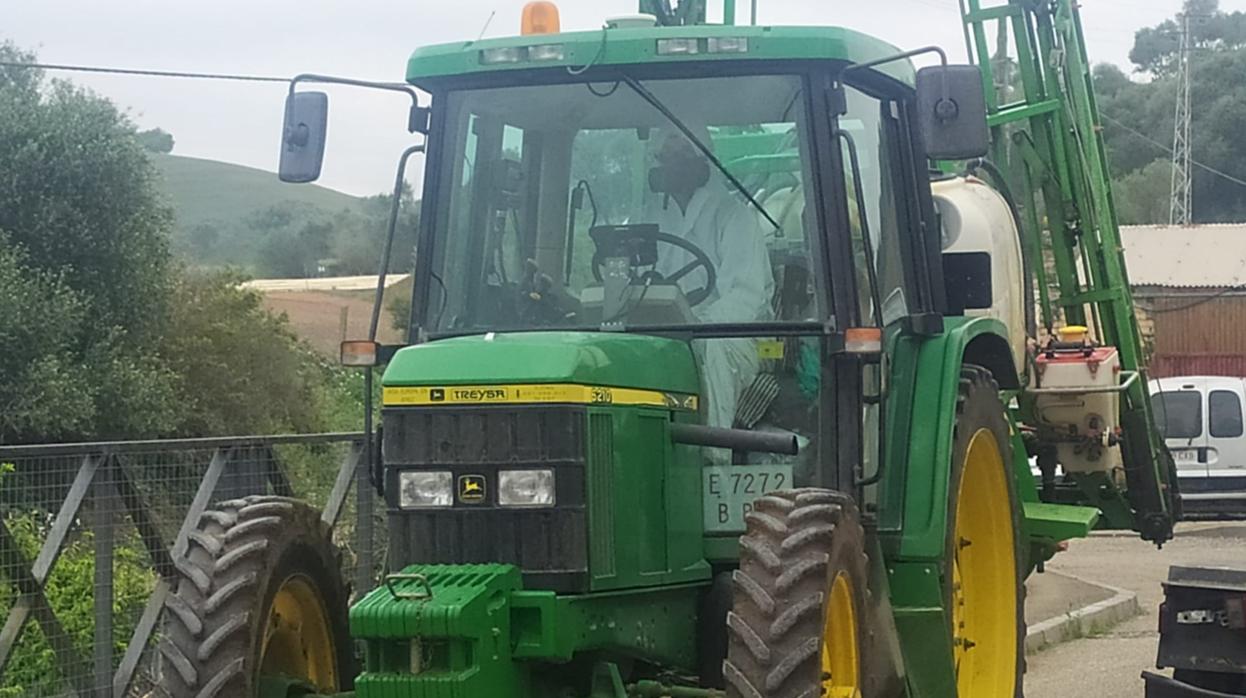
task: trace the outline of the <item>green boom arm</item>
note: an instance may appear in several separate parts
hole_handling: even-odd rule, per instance
[[[1030,275],[1036,281],[1042,321],[1049,333],[1057,320],[1091,326],[1102,343],[1117,347],[1125,371],[1144,371],[1142,345],[1125,265],[1096,101],[1077,6],[1073,0],[1042,2],[1015,0],[984,7],[984,0],[961,0],[969,56],[981,68],[993,137],[993,159],[1006,173],[1017,196]],[[1170,537],[1179,508],[1174,467],[1154,422],[1144,372],[1123,396],[1122,419],[1127,481],[1122,495],[1127,502],[1132,521],[1108,521],[1109,525],[1130,526],[1160,545]],[[1017,52],[1015,70],[1005,54],[1010,39]],[[1107,519],[1112,507],[1104,506]]]

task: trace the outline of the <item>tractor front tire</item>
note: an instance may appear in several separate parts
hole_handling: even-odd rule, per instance
[[[301,501],[282,497],[254,496],[220,503],[203,514],[189,537],[187,555],[175,560],[180,577],[176,590],[166,598],[166,634],[159,646],[164,662],[161,688],[172,698],[254,698],[263,684],[297,686],[326,694],[348,689],[353,679],[353,651],[347,623],[348,592],[340,571],[340,556],[318,511]]]
[[[996,380],[987,369],[967,364],[960,372],[949,486],[948,531],[944,583],[959,698],[1011,698],[1021,696],[1024,667],[1024,585],[1020,506],[1016,492],[1011,432]]]
[[[860,698],[865,677],[862,666],[867,601],[868,567],[858,509],[849,496],[831,490],[807,489],[769,494],[757,500],[747,520],[746,534],[741,538],[740,568],[734,573],[733,608],[728,615],[728,647],[724,670],[728,698]]]

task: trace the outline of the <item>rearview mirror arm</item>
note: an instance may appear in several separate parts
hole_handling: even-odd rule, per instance
[[[306,73],[292,77],[289,86],[289,93],[293,94],[300,82],[308,82],[344,85],[404,93],[410,96],[412,104],[410,109],[408,121],[408,132],[413,133],[417,132],[427,135],[428,131],[428,119],[429,109],[420,106],[418,94],[412,86],[402,83],[392,83],[371,81],[316,74]]]
[[[948,59],[946,53],[940,46],[928,46],[861,63],[857,63],[844,67],[835,78],[835,82],[838,89],[842,89],[844,78],[852,73],[873,68],[890,63],[911,58],[929,53],[938,54],[942,66],[948,67]],[[942,104],[954,105],[951,99],[947,80],[943,79],[943,97]],[[841,100],[841,104],[846,104],[845,100]]]

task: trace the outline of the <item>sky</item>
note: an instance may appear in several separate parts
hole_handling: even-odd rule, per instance
[[[173,0],[0,0],[0,38],[37,53],[42,62],[132,68],[285,76],[313,72],[387,81],[402,80],[406,59],[416,46],[516,33],[524,0],[213,0],[206,2]],[[220,160],[271,170],[276,169],[285,85],[57,73],[114,100],[140,128],[162,128],[175,136],[174,154]],[[405,97],[348,88],[330,88],[330,132],[322,185],[363,196],[391,189],[398,153],[419,138],[405,133]],[[954,63],[966,61],[957,0],[759,0],[759,24],[832,24],[862,30],[905,48],[935,44],[945,47]],[[1181,0],[1082,0],[1082,14],[1091,60],[1129,66],[1127,57],[1135,30],[1158,23],[1178,12]],[[635,12],[636,0],[561,0],[563,30],[598,29],[606,17]],[[1246,10],[1246,0],[1220,0],[1223,10]],[[415,160],[411,180],[418,183],[421,161]],[[711,19],[721,14],[716,0],[710,0]]]

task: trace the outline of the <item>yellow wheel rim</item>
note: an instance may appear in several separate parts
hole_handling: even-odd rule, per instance
[[[955,519],[952,577],[952,629],[959,698],[997,698],[1014,695],[1017,667],[1017,576],[1014,542],[1014,524],[1007,480],[1008,474],[997,439],[991,431],[984,428],[976,432],[970,441],[960,482]]]
[[[852,581],[845,572],[840,572],[832,581],[824,626],[821,661],[823,681],[823,695],[829,698],[856,698],[860,697],[859,654],[857,643],[858,629]]]
[[[304,681],[322,692],[329,693],[338,690],[336,653],[324,601],[312,582],[302,575],[295,575],[284,581],[275,596],[266,622],[260,665],[260,675],[280,676]]]

